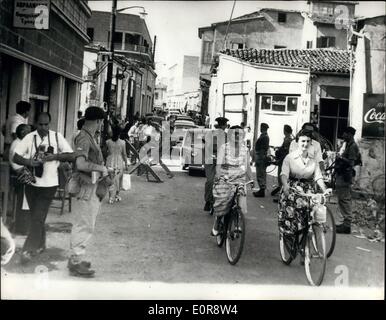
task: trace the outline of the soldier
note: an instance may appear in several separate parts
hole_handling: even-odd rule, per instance
[[[269,148],[269,137],[267,133],[269,126],[265,123],[261,123],[260,128],[261,134],[257,140],[255,144],[255,156],[256,176],[258,184],[260,187],[259,191],[253,193],[255,197],[265,197],[266,181],[266,169],[267,163],[266,161]]]
[[[347,127],[343,133],[343,138],[346,144],[345,149],[342,154],[337,153],[336,166],[336,190],[340,212],[343,217],[343,223],[336,226],[337,233],[350,234],[351,232],[352,209],[351,196],[351,187],[354,174],[354,166],[356,165],[356,161],[360,158],[358,145],[354,142],[355,129],[351,127]]]
[[[104,163],[101,149],[95,139],[95,134],[100,128],[105,117],[103,109],[96,107],[88,107],[85,112],[85,122],[75,140],[75,149],[78,154],[75,165],[74,176],[83,177],[76,180],[78,184],[76,195],[73,201],[74,220],[72,230],[70,242],[71,250],[71,255],[67,265],[71,275],[82,277],[93,277],[95,272],[91,267],[91,263],[83,260],[87,246],[94,232],[96,220],[101,208],[101,199],[97,194],[98,183],[92,179],[92,172],[99,173],[99,176],[107,177],[109,173]]]
[[[283,129],[284,136],[285,136],[282,144],[275,154],[276,159],[278,168],[278,185],[271,193],[272,196],[276,195],[280,190],[282,185],[280,177],[283,161],[286,156],[289,152],[289,150],[291,143],[294,138],[292,135],[292,127],[286,124]],[[278,201],[273,201],[276,202]]]

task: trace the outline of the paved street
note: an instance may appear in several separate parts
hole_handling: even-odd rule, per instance
[[[276,212],[276,205],[272,201],[271,195],[261,200],[248,194],[248,206],[246,240],[242,257],[235,267],[228,263],[224,248],[219,249],[210,233],[213,218],[202,210],[203,204],[204,176],[188,176],[186,172],[180,170],[178,164],[169,167],[175,171],[175,178],[169,180],[161,168],[155,167],[164,183],[146,182],[145,176],[132,175],[132,190],[122,193],[122,202],[110,205],[105,201],[102,212],[98,219],[95,235],[88,251],[90,260],[97,273],[95,279],[79,279],[68,276],[66,267],[70,233],[49,231],[48,236],[48,250],[30,265],[21,267],[17,253],[6,269],[8,274],[2,276],[3,295],[11,297],[32,298],[35,293],[47,298],[84,298],[89,297],[135,299],[191,299],[210,298],[219,299],[322,298],[383,298],[383,289],[384,277],[384,243],[374,243],[348,235],[337,235],[337,242],[334,254],[328,261],[323,287],[309,288],[303,269],[298,259],[288,267],[280,261]],[[61,217],[57,209],[51,209],[47,222],[52,226],[56,223],[70,222],[72,214],[67,212]],[[347,271],[348,286],[330,289],[337,284],[337,277]],[[17,236],[18,247],[22,245],[24,237]],[[42,280],[49,279],[48,290]],[[269,177],[269,187],[273,184],[273,177]],[[35,285],[27,286],[27,281],[31,281]],[[24,290],[16,290],[20,284]]]

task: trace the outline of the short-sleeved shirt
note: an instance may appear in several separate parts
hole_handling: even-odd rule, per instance
[[[323,161],[321,146],[319,142],[313,139],[312,140],[308,148],[308,153],[312,155],[313,155],[313,157],[318,163]],[[295,139],[293,140],[290,145],[289,151],[290,153],[296,150],[298,150],[299,146]]]
[[[295,150],[287,155],[284,159],[282,166],[281,176],[282,174],[290,178],[312,180],[316,181],[323,178],[318,162],[315,159],[313,153],[308,153],[308,157],[304,164],[301,154],[301,150]]]
[[[16,133],[16,128],[21,124],[27,124],[28,122],[28,117],[27,119],[18,114],[17,114],[13,116],[12,116],[7,120],[6,125],[5,139],[5,143],[10,144],[11,144],[13,139],[12,137],[12,133]]]
[[[354,162],[358,159],[359,155],[359,150],[358,145],[354,142],[356,141],[351,141],[347,143],[346,142],[346,146],[341,156],[349,160],[350,160],[350,164],[353,168],[354,164]]]
[[[14,162],[13,161],[13,155],[14,157],[16,146],[22,141],[18,138],[12,142],[12,143],[10,147],[9,154],[9,162],[13,170],[17,171],[18,170],[22,168],[24,167],[20,165],[19,165]]]
[[[41,138],[36,130],[25,136],[15,148],[15,153],[25,158],[32,159],[36,153],[36,147],[44,146],[46,152],[49,146],[54,147],[53,153],[73,152],[69,144],[66,140],[61,133],[57,133],[57,141],[56,138],[56,132],[50,130],[47,136]],[[33,183],[34,186],[39,187],[51,187],[59,185],[58,176],[57,170],[60,164],[61,163],[55,160],[43,163],[43,172],[42,177],[36,177],[36,183]],[[35,136],[36,138],[36,146],[35,145]]]
[[[82,128],[79,133],[76,137],[74,141],[74,146],[77,156],[83,156],[86,160],[95,164],[102,165],[103,163],[103,156],[100,147],[95,140],[92,134],[84,128]]]

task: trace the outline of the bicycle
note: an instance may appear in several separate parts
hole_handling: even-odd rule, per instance
[[[323,209],[326,199],[326,194],[307,194],[300,192],[294,188],[290,188],[296,193],[305,201],[308,202],[308,210],[305,210],[306,214],[304,217],[304,228],[293,234],[287,234],[281,231],[279,237],[280,254],[283,262],[288,266],[295,258],[299,252],[304,259],[304,264],[306,276],[309,283],[314,286],[318,286],[322,283],[326,269],[327,255],[325,235],[324,226],[327,220],[327,211]]]
[[[218,235],[216,236],[216,240],[218,247],[222,247],[225,240],[225,245],[228,262],[232,265],[235,265],[239,260],[241,256],[245,240],[245,221],[244,214],[241,209],[239,204],[239,200],[240,196],[246,196],[246,188],[248,184],[253,184],[253,180],[246,183],[238,183],[233,185],[235,188],[229,212],[220,219],[218,230]]]

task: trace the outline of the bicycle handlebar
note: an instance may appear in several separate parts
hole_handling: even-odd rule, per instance
[[[321,201],[321,205],[322,204],[326,203],[326,198],[332,195],[331,189],[329,188],[323,193],[313,193],[307,194],[296,189],[297,188],[290,187],[290,190],[294,191],[294,192],[303,197],[305,197],[309,199],[314,200],[316,196],[321,196],[323,201]]]

